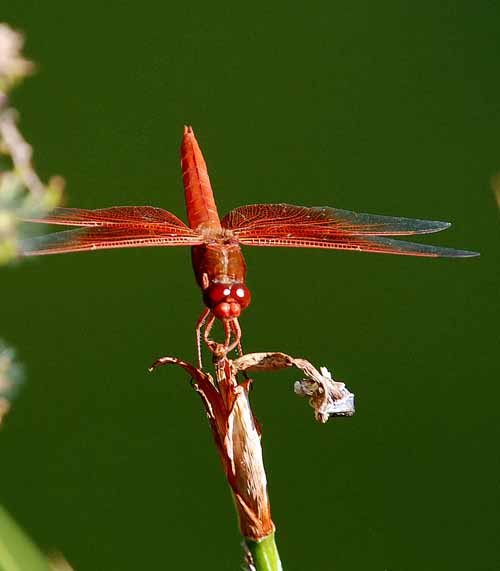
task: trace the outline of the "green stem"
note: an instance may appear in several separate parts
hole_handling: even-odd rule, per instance
[[[0,505],[0,571],[50,571],[50,567],[46,558],[32,542],[4,509]]]
[[[274,532],[268,536],[258,541],[253,541],[245,538],[245,542],[247,547],[251,554],[256,571],[282,571],[282,566],[275,541]]]

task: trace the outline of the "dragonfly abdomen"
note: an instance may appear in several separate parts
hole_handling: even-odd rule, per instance
[[[191,127],[185,127],[183,139],[181,147],[181,163],[183,174],[183,181],[185,193],[185,200],[189,225],[192,229],[203,228],[221,229],[221,225],[211,186],[206,163],[193,131]]]

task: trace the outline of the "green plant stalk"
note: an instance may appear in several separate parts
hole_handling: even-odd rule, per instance
[[[47,559],[23,531],[14,521],[7,511],[0,506],[0,571],[50,571],[51,569]]]
[[[275,534],[273,533],[258,541],[254,541],[249,539],[245,539],[245,543],[252,557],[254,566],[257,571],[282,571],[282,566],[275,540]]]

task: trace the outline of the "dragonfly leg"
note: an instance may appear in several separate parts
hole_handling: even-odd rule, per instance
[[[203,339],[211,349],[211,346],[215,344],[215,342],[209,338],[209,336],[215,321],[215,315],[211,313],[204,330]]]
[[[197,347],[198,365],[200,369],[202,369],[201,346],[201,330],[205,321],[210,314],[210,309],[206,308],[201,315],[197,322],[196,327],[196,339]]]
[[[232,348],[230,346],[228,350],[228,346],[230,339],[230,335],[231,331],[227,329],[224,322],[224,327],[226,334],[226,338],[224,344],[219,343],[210,338],[210,334],[213,326],[215,322],[215,317],[213,313],[211,313],[204,330],[203,338],[208,348],[217,359],[225,356],[228,351]]]
[[[227,353],[229,351],[229,347],[231,338],[231,323],[229,320],[225,320],[223,323],[225,334],[225,338],[224,347]]]
[[[225,321],[226,337],[226,342],[224,346],[226,354],[228,353],[237,347],[240,352],[241,348],[241,329],[238,322],[236,318],[234,318],[229,321]],[[229,345],[231,331],[233,332],[235,338],[233,342]],[[227,334],[229,330],[229,335]]]
[[[231,322],[231,327],[235,337],[235,344],[237,348],[239,355],[242,356],[243,352],[241,342],[242,331],[237,318],[234,318]]]
[[[212,353],[218,357],[225,355],[235,348],[237,348],[240,355],[243,354],[241,346],[241,329],[238,320],[235,318],[223,320],[223,324],[225,335],[225,339],[224,344],[218,343],[209,337],[215,321],[215,315],[209,311],[204,319],[200,318],[199,322],[199,329],[197,328],[198,334],[207,316],[209,315],[203,334],[203,339]],[[234,335],[234,340],[231,342],[232,335]],[[201,349],[199,348],[200,353],[201,355]]]

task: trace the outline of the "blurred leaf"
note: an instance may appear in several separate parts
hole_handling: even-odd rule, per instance
[[[0,506],[0,571],[50,571],[50,566],[47,559],[14,521],[5,509]]]

